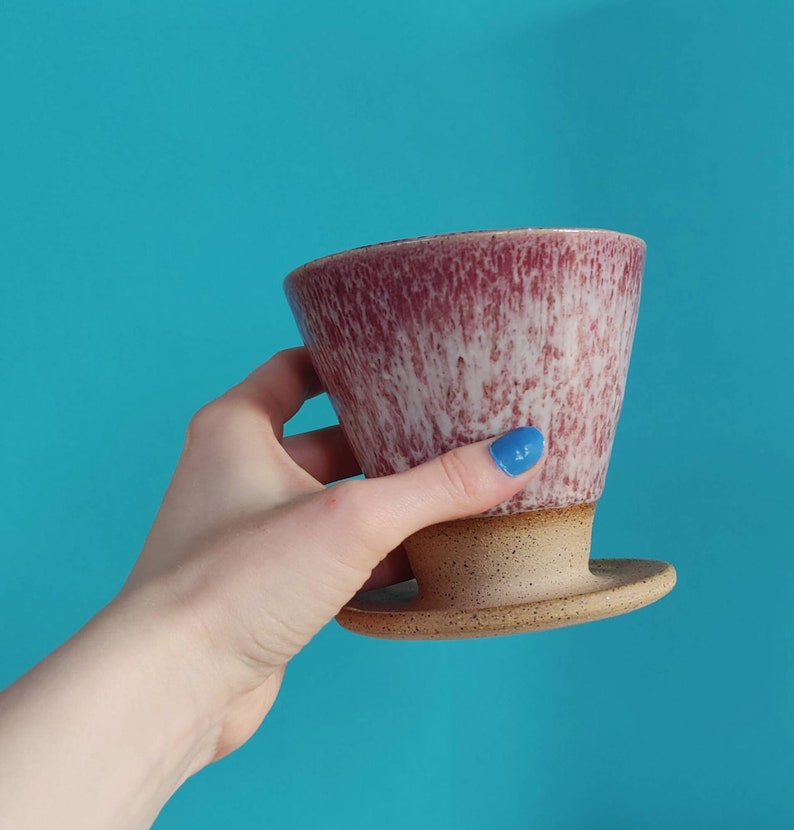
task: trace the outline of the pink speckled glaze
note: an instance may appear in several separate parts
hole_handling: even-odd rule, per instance
[[[641,239],[612,231],[523,229],[462,233],[382,244],[340,253],[302,266],[288,276],[284,287],[300,329],[354,451],[367,476],[379,476],[406,469],[457,446],[497,435],[523,424],[537,425],[547,437],[548,459],[542,474],[517,496],[489,512],[491,516],[593,502],[601,496],[624,391],[638,308],[646,245]]]

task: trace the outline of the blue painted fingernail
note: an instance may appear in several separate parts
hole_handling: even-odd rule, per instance
[[[537,428],[530,426],[523,426],[515,429],[501,436],[491,443],[489,450],[492,457],[497,465],[503,472],[512,477],[518,476],[532,468],[541,458],[544,452],[545,442],[544,436]]]

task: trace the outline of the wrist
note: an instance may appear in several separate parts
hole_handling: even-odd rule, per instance
[[[0,696],[0,824],[22,828],[51,826],[132,830],[150,825],[179,784],[214,758],[225,703],[221,684],[214,678],[212,665],[188,616],[163,591],[153,586],[120,595],[65,644]]]
[[[150,760],[161,769],[170,769],[174,789],[190,776],[214,760],[229,696],[207,635],[188,604],[181,601],[161,583],[150,583],[120,594],[93,622],[101,628],[109,646],[115,642],[123,655],[121,659],[132,676],[132,689],[145,711],[149,706],[152,718],[148,729],[156,737],[150,747]]]

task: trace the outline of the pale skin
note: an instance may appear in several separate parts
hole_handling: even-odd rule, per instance
[[[167,800],[188,777],[242,745],[258,729],[274,702],[288,663],[361,587],[393,583],[410,575],[398,546],[408,535],[431,524],[477,514],[509,498],[536,475],[544,460],[522,475],[509,477],[492,462],[486,442],[465,446],[399,475],[327,485],[360,472],[339,427],[283,439],[283,426],[307,398],[322,391],[305,349],[282,351],[228,392],[199,411],[191,421],[180,460],[142,552],[121,592],[76,635],[0,695],[0,830],[63,828],[131,830],[150,827]]]

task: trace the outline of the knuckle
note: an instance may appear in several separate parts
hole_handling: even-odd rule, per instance
[[[464,506],[480,501],[482,494],[478,485],[477,476],[473,474],[460,452],[453,451],[440,456],[438,460],[443,476],[443,481],[446,492],[455,503]]]
[[[190,419],[187,429],[187,442],[191,443],[204,440],[208,438],[223,433],[228,430],[232,418],[231,407],[229,403],[223,396],[202,406]]]
[[[366,514],[365,503],[365,491],[360,480],[341,482],[325,489],[323,500],[325,510],[333,516],[340,515],[345,519],[355,520]]]
[[[377,547],[382,539],[388,532],[389,528],[385,526],[381,512],[372,501],[371,492],[366,482],[359,479],[340,483],[327,488],[322,495],[322,520],[329,533],[329,541],[338,542],[343,536],[348,542],[341,547],[356,549]],[[348,555],[343,552],[342,557]]]

